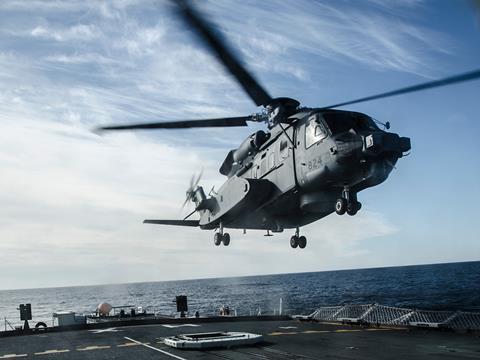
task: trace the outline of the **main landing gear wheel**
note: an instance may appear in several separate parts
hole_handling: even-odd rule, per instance
[[[296,228],[296,230],[295,235],[292,236],[290,240],[290,244],[292,248],[296,248],[298,247],[302,249],[306,248],[307,240],[305,236],[299,236],[299,228]]]
[[[220,245],[222,241],[222,236],[223,238],[222,234],[217,232],[216,234],[215,232],[214,238],[214,242],[215,246],[219,246]]]
[[[297,248],[299,244],[298,241],[299,240],[298,236],[294,235],[295,236],[292,236],[290,240],[290,244],[292,248]]]
[[[300,236],[298,239],[298,246],[302,249],[304,249],[306,247],[307,241],[306,237],[304,236]]]
[[[347,214],[351,216],[353,216],[357,214],[357,213],[361,208],[361,203],[357,201],[355,202],[349,203],[347,206]]]
[[[338,198],[335,204],[335,210],[338,215],[344,215],[347,210],[347,200],[343,198]]]
[[[224,246],[228,246],[230,243],[230,237],[229,233],[225,233],[223,234],[219,232],[216,232],[214,236],[214,242],[215,246],[218,246],[223,243]]]
[[[228,246],[230,242],[230,237],[229,233],[224,233],[222,237],[222,241],[224,246]]]

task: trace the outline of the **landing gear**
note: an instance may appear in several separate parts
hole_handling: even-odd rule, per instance
[[[219,246],[221,244],[223,236],[221,233],[217,232],[216,234],[215,232],[214,238],[214,242],[215,246]]]
[[[307,241],[306,237],[304,236],[300,236],[298,239],[298,244],[301,249],[304,249],[306,247]]]
[[[290,244],[292,248],[297,248],[299,244],[298,243],[298,238],[295,234],[294,236],[292,236],[290,240]]]
[[[230,237],[229,233],[224,233],[223,236],[220,232],[216,232],[214,236],[214,242],[215,246],[219,246],[222,242],[224,246],[228,246],[230,243]]]
[[[344,215],[347,210],[347,200],[343,198],[338,198],[335,204],[335,210],[338,215]]]
[[[228,246],[230,243],[230,237],[229,233],[224,233],[222,224],[220,224],[219,228],[219,232],[216,232],[214,235],[214,242],[215,246],[219,246],[222,242],[224,246]]]
[[[296,234],[292,236],[290,240],[290,244],[292,248],[296,248],[298,247],[302,249],[306,248],[307,240],[305,236],[299,236],[299,228],[297,228],[295,233]]]
[[[224,233],[223,236],[223,244],[224,246],[228,246],[230,242],[230,237],[229,233]]]
[[[357,201],[356,201],[349,204],[348,203],[347,210],[347,214],[351,216],[357,215],[356,214],[361,208],[361,203]]]
[[[346,213],[352,216],[356,214],[361,208],[361,203],[357,201],[356,193],[352,193],[348,187],[345,187],[342,193],[342,197],[338,199],[335,203],[335,211],[338,215],[342,215]]]

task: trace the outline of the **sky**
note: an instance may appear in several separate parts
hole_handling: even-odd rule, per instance
[[[355,217],[331,215],[300,230],[309,239],[306,250],[290,249],[291,229],[267,238],[262,231],[231,231],[230,247],[214,247],[212,231],[141,224],[144,218],[180,218],[190,209],[180,210],[191,175],[205,169],[201,184],[206,189],[219,186],[227,179],[217,172],[226,154],[259,127],[118,133],[99,136],[90,130],[105,124],[248,115],[260,111],[185,25],[173,15],[168,1],[121,0],[115,1],[76,1],[2,0],[0,10],[0,289],[28,288],[217,277],[480,260],[479,215],[480,141],[479,103],[480,81],[467,83],[346,107],[392,123],[391,131],[412,138],[412,154],[401,159],[385,183],[359,193],[363,208]],[[290,96],[310,107],[323,106],[473,70],[480,56],[480,12],[471,1],[424,0],[258,1],[249,0],[205,1],[194,2],[224,36],[272,96]]]

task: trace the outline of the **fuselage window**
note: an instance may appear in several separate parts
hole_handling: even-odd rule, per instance
[[[289,155],[289,149],[287,140],[281,140],[280,145],[280,155],[281,159],[284,159],[288,157]]]
[[[322,125],[316,115],[312,115],[309,119],[308,123],[305,129],[305,144],[306,148],[308,148],[319,141],[324,139],[326,137],[326,133]]]
[[[264,158],[261,162],[260,167],[260,175],[259,177],[263,176],[266,172],[267,170],[266,161]]]
[[[272,152],[269,156],[269,170],[274,168],[275,164],[275,159],[274,155],[276,155]]]

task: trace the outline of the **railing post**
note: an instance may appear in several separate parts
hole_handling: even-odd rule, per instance
[[[375,309],[376,305],[377,304],[371,304],[371,306],[357,319],[362,320],[367,316],[367,315]]]
[[[336,320],[336,318],[340,313],[343,310],[348,306],[346,305],[343,306],[333,314],[332,319],[335,320]]]

